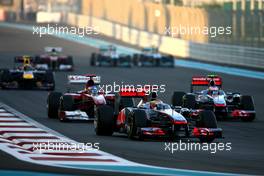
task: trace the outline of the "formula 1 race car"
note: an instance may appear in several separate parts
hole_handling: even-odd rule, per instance
[[[45,47],[45,53],[41,55],[37,55],[33,61],[33,63],[37,69],[49,70],[58,71],[58,70],[63,71],[73,71],[74,67],[73,60],[72,56],[68,56],[64,55],[61,54],[62,50],[62,48],[58,47]]]
[[[161,66],[170,67],[174,67],[174,60],[173,56],[169,55],[162,55],[158,52],[158,48],[152,47],[146,47],[142,49],[142,53],[138,54],[134,54],[133,59],[134,65],[139,66]]]
[[[191,88],[191,92],[186,94],[185,92],[174,92],[172,99],[172,104],[175,106],[180,106],[191,109],[194,114],[204,110],[208,110],[209,109],[213,111],[218,119],[240,119],[243,121],[254,121],[256,114],[254,106],[254,102],[252,96],[246,95],[242,95],[236,92],[234,93],[222,91],[222,80],[220,76],[214,75],[209,75],[207,76],[196,76],[192,78]],[[194,90],[196,88],[205,86],[209,87],[200,91]]]
[[[86,83],[85,89],[80,91],[72,92],[68,92],[63,94],[59,92],[51,92],[48,96],[47,100],[48,118],[57,118],[61,121],[80,120],[94,120],[94,112],[95,106],[98,106],[102,104],[106,104],[105,96],[98,91],[98,85],[100,82],[100,77],[93,74],[88,74],[86,75],[69,75],[68,78],[70,84],[82,84]]]
[[[115,46],[111,45],[107,45],[105,46],[101,46],[99,49],[99,53],[92,53],[90,63],[91,66],[111,66],[115,67],[119,66],[124,67],[132,67],[133,65],[132,59],[130,55],[122,54],[117,53],[117,49]]]
[[[143,91],[120,91],[120,93],[113,96],[112,102],[105,105],[98,106],[94,123],[96,135],[111,135],[115,132],[123,133],[127,134],[128,138],[135,139],[156,138],[167,138],[174,139],[180,137],[192,137],[200,139],[203,142],[210,142],[217,138],[222,138],[222,129],[217,127],[216,117],[212,111],[206,111],[196,114],[190,114],[188,108],[172,109],[170,105],[164,103],[160,100],[152,98],[149,102],[147,94]],[[135,106],[135,99],[140,98],[142,100]]]
[[[23,65],[19,67],[17,67],[13,69],[1,69],[0,72],[0,87],[3,89],[37,89],[50,90],[54,90],[55,88],[55,84],[54,77],[52,72],[47,70],[46,71],[42,70],[38,70],[34,68],[31,64],[31,62],[32,58],[28,56],[22,56],[24,57],[16,58],[17,62],[23,60]]]

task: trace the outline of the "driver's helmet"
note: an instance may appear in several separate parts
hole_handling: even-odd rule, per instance
[[[98,94],[98,90],[96,86],[94,86],[90,87],[90,91],[89,89],[91,95],[97,95]]]
[[[87,91],[95,85],[94,81],[91,79],[89,80],[88,80],[85,86],[85,90]]]
[[[57,50],[54,48],[52,48],[51,53],[51,55],[57,55]]]
[[[219,90],[220,89],[216,86],[209,86],[208,90],[208,94],[211,95],[215,92]]]
[[[151,92],[150,97],[151,95],[151,101],[157,100],[157,92]]]
[[[154,109],[158,106],[157,105],[155,101],[151,101],[150,104],[150,109]]]
[[[89,87],[86,89],[86,93],[92,95],[97,95],[98,94],[98,90],[96,86],[92,86],[90,87]]]
[[[209,88],[210,87],[216,86],[216,85],[214,80],[210,80],[209,84]]]
[[[161,103],[163,103],[159,100],[152,100],[154,101],[150,101],[150,109],[157,109],[157,105]]]
[[[208,90],[208,94],[211,95],[212,95],[214,91],[218,91],[219,89],[216,85],[214,80],[210,80],[209,84],[208,87],[209,85]]]

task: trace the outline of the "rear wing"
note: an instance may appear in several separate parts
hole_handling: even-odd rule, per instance
[[[211,80],[213,80],[215,83],[215,85],[221,88],[222,88],[222,78],[220,76],[214,75],[210,75],[206,76],[196,76],[192,77],[191,90],[192,93],[194,88],[194,87],[199,86],[208,86]]]
[[[121,97],[131,97],[138,98],[142,98],[147,96],[145,92],[130,91],[120,91],[119,93]]]
[[[62,52],[62,48],[60,47],[45,47],[44,50],[46,52],[52,52],[52,50],[55,50],[57,52]]]
[[[119,93],[121,97],[128,97],[137,98],[141,98],[148,97],[149,96],[148,92],[148,88],[137,89],[131,88],[124,88],[120,90]]]
[[[68,83],[71,84],[86,84],[89,80],[93,80],[95,84],[100,84],[101,80],[101,77],[99,76],[97,76],[93,74],[89,74],[85,75],[68,75]]]

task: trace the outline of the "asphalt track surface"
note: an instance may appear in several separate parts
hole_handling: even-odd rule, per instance
[[[179,151],[172,154],[164,150],[164,141],[133,141],[128,139],[123,135],[115,134],[111,137],[99,137],[95,135],[92,123],[82,122],[62,123],[55,119],[48,119],[46,112],[46,100],[48,92],[44,91],[0,90],[0,101],[6,104],[28,116],[42,124],[70,138],[82,143],[99,142],[101,150],[135,162],[152,165],[195,170],[238,173],[249,174],[264,174],[264,169],[263,165],[264,161],[263,141],[264,131],[263,129],[264,121],[263,99],[264,81],[260,80],[222,74],[224,82],[224,89],[227,91],[233,91],[248,95],[253,95],[256,106],[257,118],[253,123],[246,123],[238,121],[229,121],[219,122],[219,127],[223,128],[225,139],[218,140],[218,142],[232,142],[232,151],[219,151],[214,154],[207,151]],[[45,46],[61,46],[66,54],[73,55],[76,69],[74,73],[78,74],[89,73],[95,73],[101,76],[103,83],[112,85],[114,81],[118,83],[143,84],[166,84],[166,93],[160,94],[160,98],[169,103],[171,96],[174,90],[187,91],[190,89],[190,80],[193,75],[204,75],[210,73],[202,70],[190,69],[178,67],[173,69],[169,68],[105,68],[89,67],[89,55],[97,49],[83,45],[47,36],[41,38],[34,36],[29,32],[7,28],[0,28],[0,68],[11,68],[13,65],[13,56],[18,55],[27,54],[32,55],[42,53]],[[102,175],[103,173],[92,171],[90,172],[71,169],[61,169],[50,167],[35,165],[19,161],[8,155],[0,151],[0,156],[1,160],[6,162],[0,162],[0,169],[13,169],[39,171],[58,173],[75,174],[95,174]],[[67,90],[67,74],[73,73],[56,72],[56,90],[63,92]]]

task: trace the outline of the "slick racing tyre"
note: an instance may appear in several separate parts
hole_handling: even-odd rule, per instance
[[[217,122],[216,117],[213,111],[207,110],[203,110],[205,111],[200,112],[199,116],[200,116],[197,126],[207,128],[217,128]]]
[[[67,62],[68,64],[73,66],[73,57],[72,56],[68,56]]]
[[[195,109],[196,104],[195,95],[188,94],[184,96],[183,101],[183,107],[190,109]]]
[[[51,92],[48,97],[47,101],[48,113],[48,117],[51,118],[58,118],[58,111],[60,102],[60,98],[62,95],[62,93],[58,92]]]
[[[126,59],[128,63],[128,67],[132,68],[131,67],[133,66],[133,62],[131,57],[130,56],[126,56]]]
[[[134,54],[132,59],[133,63],[134,66],[138,66],[139,59],[139,55],[138,54]]]
[[[99,106],[97,110],[96,117],[94,123],[96,135],[104,135],[109,136],[113,134],[114,120],[113,114],[114,114],[112,107],[111,107],[107,105],[101,105],[103,106]]]
[[[242,97],[241,95],[240,105],[242,110],[250,111],[254,111],[255,110],[254,106],[254,102],[252,96],[244,95]],[[255,119],[255,115],[250,116],[252,117],[246,118],[241,118],[242,121],[249,122],[253,121]]]
[[[96,54],[94,53],[92,53],[90,60],[90,64],[91,66],[95,66],[96,64]]]
[[[47,71],[46,74],[46,78],[45,76],[46,83],[50,84],[54,84],[53,85],[47,88],[47,90],[52,91],[55,89],[55,85],[54,76],[52,71]]]
[[[156,67],[159,67],[161,64],[161,59],[156,59],[154,62]]]
[[[170,67],[173,68],[175,67],[174,61],[174,57],[171,55],[169,55],[168,58],[169,59],[171,63]]]
[[[243,95],[245,96],[241,96],[241,103],[240,101],[241,105],[241,108],[244,110],[254,111],[255,107],[254,109],[254,104],[252,96]]]
[[[187,93],[183,92],[180,92],[176,91],[173,93],[172,100],[172,105],[175,106],[182,106],[183,104],[183,96]]]
[[[71,69],[67,70],[68,71],[73,71],[74,69],[73,57],[72,56],[68,56],[67,59],[67,61],[66,61],[68,65],[71,65]]]
[[[117,115],[120,111],[121,110],[126,107],[134,107],[135,105],[134,101],[132,97],[122,97],[118,94],[120,93],[116,93],[115,95],[114,110],[115,115]]]
[[[118,60],[117,59],[113,59],[112,61],[112,65],[113,67],[117,67],[118,65]]]
[[[198,127],[207,128],[217,128],[217,122],[215,114],[212,112],[214,111],[206,110],[204,111],[203,111],[199,114],[200,118],[196,123],[197,128]],[[209,143],[213,141],[216,138],[212,137],[201,137],[200,140],[202,142],[209,142]]]
[[[3,86],[2,83],[5,82],[10,82],[11,80],[11,75],[8,69],[2,69],[4,70],[0,70],[0,88],[4,89],[7,88]]]
[[[72,96],[68,95],[64,95],[61,100],[60,105],[60,111],[74,111],[75,109],[74,104],[74,100]],[[59,120],[63,122],[69,121],[69,120],[65,118],[61,115],[59,115]]]
[[[122,109],[126,107],[134,107],[135,106],[134,101],[132,97],[121,97],[119,107]]]
[[[146,112],[143,110],[134,110],[134,114],[133,117],[131,117],[128,121],[128,127],[127,132],[128,138],[133,139],[138,135],[137,133],[137,129],[142,127],[146,127],[147,125],[147,121]],[[141,138],[140,134],[139,133],[139,138]]]

